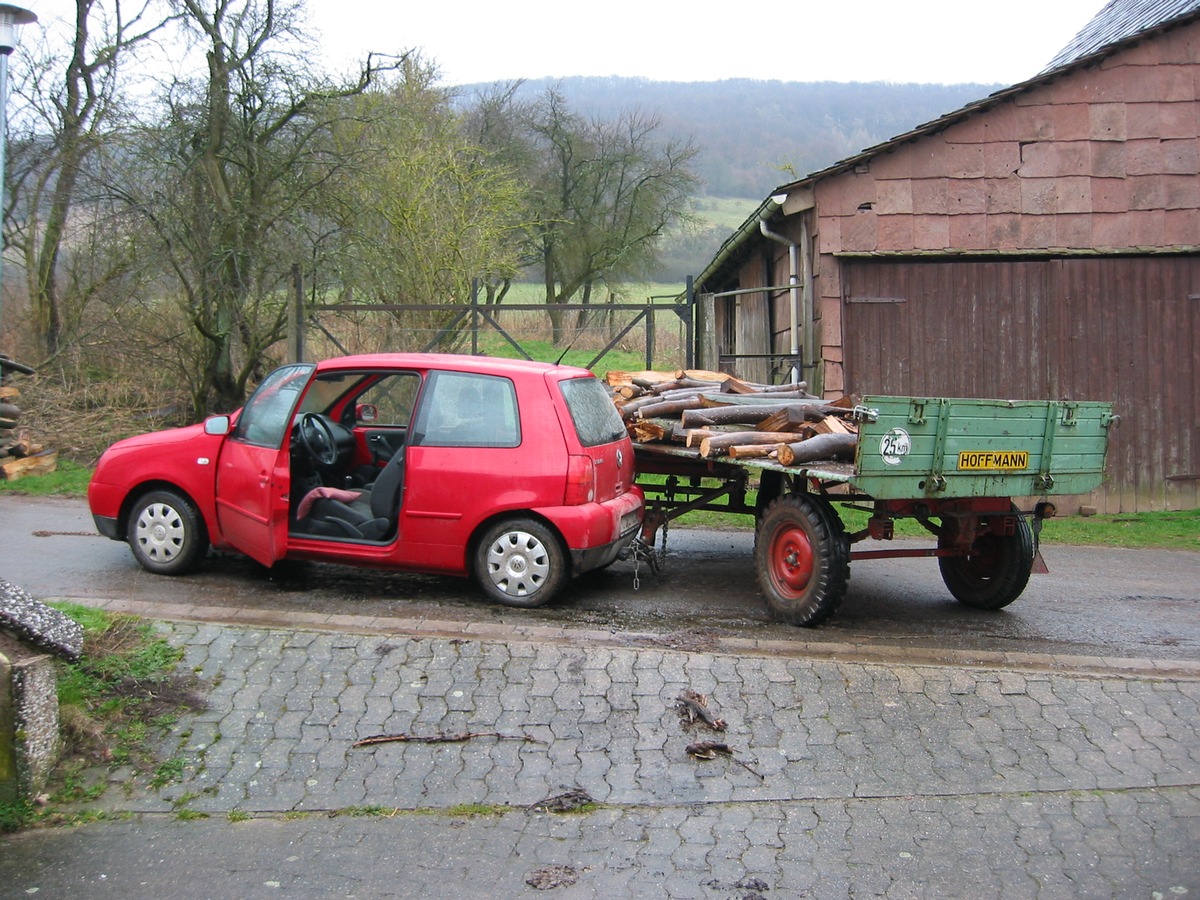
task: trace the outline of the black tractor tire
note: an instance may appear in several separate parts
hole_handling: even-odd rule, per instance
[[[775,499],[766,509],[756,534],[755,561],[759,584],[772,615],[779,620],[800,626],[814,626],[828,619],[840,605],[846,593],[849,577],[849,544],[841,519],[829,503],[821,498],[803,494],[794,494]]]
[[[1007,606],[1019,597],[1027,585],[1034,560],[1034,546],[1032,532],[1027,519],[1014,511],[1016,526],[1014,533],[1007,535],[985,533],[976,538],[967,556],[939,557],[939,567],[943,580],[953,596],[964,605],[983,610],[996,610]]]

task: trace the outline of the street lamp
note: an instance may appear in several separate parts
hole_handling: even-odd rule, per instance
[[[7,130],[7,99],[8,59],[15,46],[17,27],[38,21],[36,15],[28,10],[8,4],[0,4],[0,307],[3,299],[3,216],[5,205],[5,162]],[[0,336],[4,332],[0,326]]]

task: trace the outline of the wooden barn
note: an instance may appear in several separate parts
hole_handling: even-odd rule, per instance
[[[1197,507],[1200,473],[1200,97],[1200,0],[1111,0],[1041,74],[792,183],[779,186],[724,245],[695,282],[700,301],[699,362],[703,367],[735,369],[750,380],[785,380],[795,371],[826,397],[848,393],[1114,401],[1121,420],[1111,442],[1108,485],[1086,502],[1108,512]]]

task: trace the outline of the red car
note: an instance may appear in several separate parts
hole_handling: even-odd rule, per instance
[[[110,539],[127,541],[140,564],[149,571],[173,576],[196,568],[210,547],[240,552],[268,566],[286,557],[418,572],[474,576],[491,597],[511,606],[534,607],[549,601],[572,576],[611,564],[638,533],[645,501],[634,480],[632,445],[606,390],[586,369],[530,362],[435,354],[378,354],[283,366],[268,376],[240,411],[192,426],[134,437],[114,443],[100,458],[89,488],[89,505],[99,531]]]

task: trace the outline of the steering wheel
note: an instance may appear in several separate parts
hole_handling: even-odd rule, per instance
[[[317,463],[326,466],[333,466],[338,460],[338,449],[331,425],[322,415],[309,412],[302,415],[298,428],[299,436],[306,450]]]

